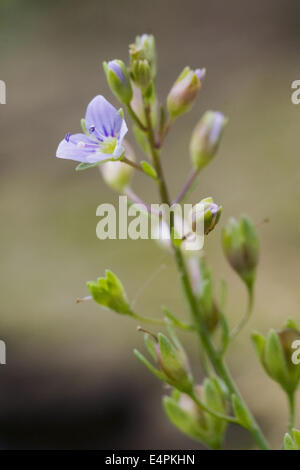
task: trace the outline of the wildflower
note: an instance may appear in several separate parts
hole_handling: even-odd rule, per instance
[[[59,158],[69,159],[90,165],[112,160],[116,160],[120,159],[124,152],[122,144],[124,137],[128,130],[127,126],[123,117],[102,95],[97,95],[89,104],[86,111],[85,120],[83,120],[83,126],[84,134],[80,133],[71,135],[68,133],[58,146],[56,156]]]

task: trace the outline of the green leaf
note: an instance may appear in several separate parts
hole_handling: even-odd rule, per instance
[[[93,298],[96,302],[104,307],[114,311],[118,313],[123,314],[132,315],[131,309],[127,299],[126,293],[123,286],[121,282],[115,274],[109,270],[106,270],[104,278],[98,278],[97,281],[90,281],[86,284]]]
[[[76,166],[75,170],[78,171],[82,171],[96,166],[99,165],[100,162],[92,163],[94,164],[86,163],[83,162],[81,163],[80,164]]]
[[[144,342],[147,349],[152,358],[157,362],[157,356],[155,348],[155,344],[153,340],[149,334],[147,332],[144,336]]]
[[[294,428],[292,431],[294,440],[299,450],[300,450],[300,431]]]
[[[247,429],[251,429],[252,425],[252,422],[251,417],[248,411],[244,406],[242,402],[238,396],[234,394],[232,396],[232,404],[234,412],[235,415],[239,422],[239,424]]]
[[[164,381],[165,381],[165,377],[164,374],[159,371],[142,355],[138,350],[134,349],[134,354],[140,362],[146,366],[159,380]]]
[[[228,346],[230,341],[230,332],[227,320],[223,312],[221,312],[220,315],[221,336],[221,351],[223,355],[227,349]]]
[[[195,330],[195,327],[192,325],[183,323],[172,313],[165,307],[162,307],[162,310],[164,314],[171,323],[174,326],[180,329],[185,330]]]
[[[205,431],[201,427],[199,422],[191,415],[187,412],[180,408],[180,407],[175,399],[167,396],[163,397],[163,407],[166,414],[172,424],[176,427],[182,432],[192,438],[202,442],[206,443],[207,436]]]
[[[147,175],[156,180],[157,178],[157,174],[155,170],[152,166],[151,164],[146,161],[142,161],[141,164],[143,170]]]
[[[260,361],[262,361],[263,357],[263,353],[265,345],[266,340],[265,339],[260,333],[254,332],[253,334],[252,332],[251,338]]]

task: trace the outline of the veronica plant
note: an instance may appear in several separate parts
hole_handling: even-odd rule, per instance
[[[221,300],[215,297],[213,276],[201,252],[185,252],[184,235],[180,241],[174,237],[178,220],[172,216],[168,222],[161,220],[161,224],[170,236],[169,243],[163,245],[172,251],[188,307],[190,320],[184,323],[164,306],[162,318],[152,318],[141,316],[134,311],[121,282],[115,274],[107,269],[105,276],[86,283],[90,295],[81,300],[92,299],[103,307],[120,315],[128,316],[140,323],[148,323],[167,330],[166,334],[138,328],[143,332],[149,359],[135,349],[135,355],[158,379],[169,387],[171,393],[163,398],[163,406],[168,418],[181,432],[213,449],[221,449],[228,422],[249,430],[258,449],[270,448],[262,430],[246,404],[227,368],[225,357],[230,344],[245,325],[252,311],[257,267],[259,256],[259,243],[256,231],[251,221],[244,216],[237,220],[232,218],[225,225],[222,232],[222,242],[224,253],[229,263],[246,287],[249,298],[248,310],[237,326],[230,328],[225,311],[225,282]],[[161,163],[163,144],[175,121],[190,110],[195,103],[205,75],[205,69],[185,67],[171,88],[165,103],[159,106],[156,93],[157,57],[154,36],[143,34],[129,48],[129,66],[120,60],[111,60],[103,64],[105,74],[112,92],[125,108],[117,110],[101,95],[95,97],[88,106],[85,117],[81,122],[82,133],[72,135],[68,133],[58,146],[57,157],[78,161],[77,171],[98,166],[105,182],[113,189],[128,196],[132,202],[142,202],[147,211],[147,216],[151,218],[151,206],[142,200],[130,187],[131,175],[135,170],[153,182],[157,187],[161,202],[170,207],[183,201],[194,189],[199,175],[216,155],[228,119],[220,111],[206,111],[192,133],[190,145],[191,172],[178,195],[172,200]],[[300,333],[294,322],[290,321],[283,331],[271,330],[266,339],[258,333],[253,333],[253,340],[260,362],[270,378],[279,384],[287,395],[290,406],[290,425],[283,444],[285,449],[300,449],[300,432],[294,429],[295,413],[295,395],[300,379],[300,367],[291,362],[294,345],[300,338]],[[202,222],[204,237],[210,237],[221,217],[222,208],[210,197],[206,197],[201,201],[205,208],[202,212],[192,209],[190,231],[194,231],[198,222]],[[196,335],[200,346],[200,362],[205,379],[201,385],[196,383],[185,352],[175,333],[175,329]],[[124,116],[125,110],[132,121],[134,134],[147,160],[136,161],[131,147],[123,140],[128,130]]]

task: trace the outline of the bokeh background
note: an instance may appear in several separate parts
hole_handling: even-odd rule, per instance
[[[245,309],[246,294],[241,282],[226,263],[220,245],[220,229],[230,215],[249,214],[256,223],[261,239],[261,259],[258,274],[255,310],[250,323],[229,351],[228,360],[241,389],[273,445],[279,447],[287,424],[287,408],[283,392],[265,376],[254,354],[249,335],[254,328],[266,333],[270,326],[279,328],[289,315],[299,320],[299,170],[299,129],[300,108],[291,103],[291,81],[300,78],[300,3],[295,0],[226,0],[159,0],[101,0],[73,1],[0,0],[0,78],[7,83],[7,105],[0,105],[1,123],[0,158],[1,268],[0,337],[7,343],[7,366],[0,366],[0,447],[4,449],[30,448],[57,449],[177,449],[199,448],[198,444],[181,435],[167,420],[161,408],[161,396],[166,392],[132,355],[133,347],[144,348],[134,322],[106,311],[92,302],[76,305],[76,297],[86,295],[85,281],[101,276],[108,266],[122,279],[132,300],[156,272],[136,302],[136,308],[144,315],[158,316],[163,303],[184,320],[186,314],[173,260],[150,241],[99,241],[96,237],[96,207],[102,202],[117,202],[117,197],[103,183],[96,169],[76,174],[73,163],[55,158],[57,144],[67,131],[77,132],[87,104],[96,94],[102,93],[118,105],[110,93],[101,68],[101,61],[114,58],[128,59],[127,46],[141,32],[155,33],[159,54],[158,90],[162,100],[184,65],[207,67],[205,83],[193,111],[178,121],[167,141],[163,162],[172,193],[176,194],[189,171],[188,144],[192,127],[206,109],[220,109],[230,118],[219,155],[204,172],[190,203],[210,194],[225,207],[222,220],[205,245],[206,256],[215,272],[216,292],[221,278],[226,277],[230,287],[227,311],[232,326]],[[252,445],[247,434],[230,426],[225,447],[245,448]],[[197,345],[187,334],[181,338],[187,346],[196,377],[201,379],[197,358]],[[142,178],[134,178],[134,189],[153,203],[153,187]],[[266,216],[271,220],[268,224],[261,223]]]

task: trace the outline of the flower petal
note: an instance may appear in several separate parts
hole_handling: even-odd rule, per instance
[[[88,162],[87,157],[95,152],[99,147],[98,143],[94,142],[90,139],[85,134],[80,133],[69,136],[62,140],[59,145],[57,149],[56,156],[60,158],[68,159],[81,162]]]
[[[98,95],[90,102],[87,108],[85,119],[87,129],[94,129],[92,133],[101,141],[107,137],[117,137],[119,133],[122,126],[123,120],[118,112],[102,95]]]

